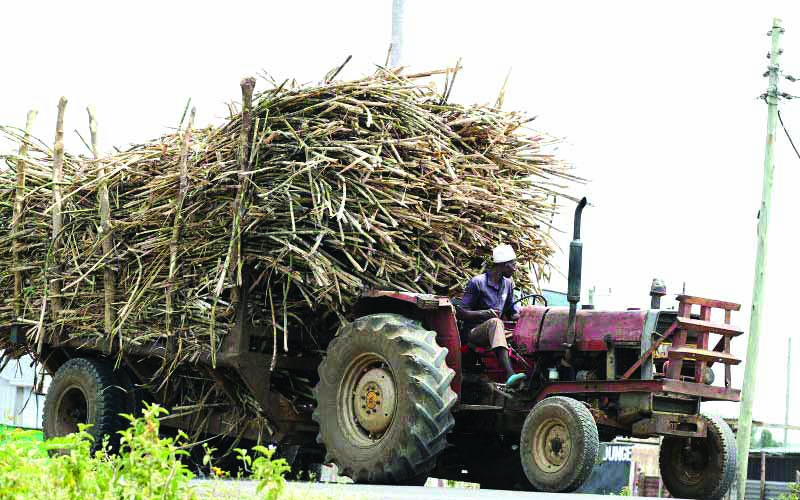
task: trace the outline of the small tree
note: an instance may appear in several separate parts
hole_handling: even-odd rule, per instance
[[[778,447],[782,445],[782,443],[775,440],[772,435],[770,431],[766,429],[763,429],[761,435],[759,443],[759,448],[771,448]]]

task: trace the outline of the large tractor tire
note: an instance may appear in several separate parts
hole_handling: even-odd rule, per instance
[[[665,486],[673,497],[714,500],[723,498],[734,480],[736,465],[736,448],[735,437],[731,429],[725,421],[718,417],[703,415],[707,429],[706,438],[686,438],[667,436],[662,441],[659,458],[661,476]]]
[[[548,492],[570,492],[579,488],[589,476],[594,466],[599,449],[599,440],[597,426],[590,411],[580,402],[569,397],[556,396],[545,399],[536,404],[525,419],[520,440],[520,455],[523,469],[530,483],[538,490]]]
[[[447,350],[437,345],[434,332],[425,330],[414,321],[397,314],[376,314],[360,318],[346,326],[329,345],[326,357],[319,367],[320,382],[315,389],[317,407],[312,417],[319,425],[318,441],[327,448],[326,463],[337,463],[341,474],[348,476],[358,483],[399,484],[422,484],[436,464],[436,457],[446,446],[446,433],[455,425],[451,410],[457,399],[449,385],[455,374],[445,363]]]
[[[87,431],[94,439],[95,447],[101,446],[104,435],[109,435],[109,442],[113,445],[118,442],[117,432],[126,424],[119,414],[126,411],[126,398],[116,379],[109,364],[97,359],[75,358],[69,360],[58,369],[51,382],[45,398],[42,424],[44,437],[49,438],[67,435],[79,431],[79,424],[91,424]]]

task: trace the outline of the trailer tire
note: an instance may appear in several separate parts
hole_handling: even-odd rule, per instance
[[[536,404],[525,419],[520,440],[520,456],[524,472],[531,484],[538,490],[548,492],[570,492],[579,488],[588,477],[594,466],[599,448],[599,440],[597,427],[591,412],[580,402],[571,398],[560,396],[553,396],[545,399]]]
[[[78,431],[78,424],[91,424],[87,431],[94,439],[94,448],[98,449],[102,443],[103,436],[108,435],[111,446],[115,447],[120,439],[116,432],[124,427],[124,420],[119,414],[125,411],[126,398],[124,392],[120,387],[110,365],[102,360],[83,358],[73,358],[64,363],[57,371],[51,382],[45,398],[42,419],[42,426],[45,439],[66,435]]]
[[[736,468],[736,439],[731,429],[723,419],[715,416],[701,415],[706,422],[707,432],[706,438],[691,438],[691,451],[686,450],[687,438],[667,436],[662,441],[659,456],[659,467],[664,485],[673,497],[716,500],[724,497],[734,480]]]
[[[455,423],[451,412],[457,398],[449,386],[455,374],[444,361],[448,350],[437,345],[434,332],[425,330],[416,322],[398,314],[375,314],[360,318],[345,326],[329,345],[326,357],[319,366],[320,381],[314,390],[317,406],[312,416],[319,425],[318,441],[326,447],[326,463],[336,463],[341,474],[348,476],[358,483],[396,484],[424,484],[428,474],[436,466],[436,458],[447,446],[446,435]]]

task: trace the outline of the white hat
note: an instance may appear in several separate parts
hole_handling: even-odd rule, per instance
[[[516,260],[516,255],[513,249],[510,245],[505,244],[501,244],[493,249],[493,263],[503,263],[511,261]]]

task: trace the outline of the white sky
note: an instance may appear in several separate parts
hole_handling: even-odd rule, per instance
[[[767,107],[757,97],[764,92],[769,38],[765,35],[775,15],[785,22],[783,70],[800,77],[800,5],[796,2],[700,2],[440,1],[406,0],[404,61],[415,71],[443,67],[463,58],[452,99],[464,103],[493,102],[508,70],[513,67],[504,108],[525,110],[539,116],[535,127],[568,139],[564,152],[591,183],[573,192],[587,195],[592,205],[584,213],[584,286],[613,291],[611,297],[598,297],[599,306],[646,306],[651,278],[664,278],[670,292],[678,292],[685,281],[687,293],[743,303],[743,312],[734,315],[734,322],[747,327],[754,267],[756,215],[760,203]],[[265,70],[276,77],[315,82],[350,54],[353,58],[340,77],[359,77],[385,61],[391,30],[391,0],[262,2],[54,2],[3,2],[0,39],[3,66],[0,99],[0,123],[23,126],[28,108],[40,110],[33,134],[51,143],[58,97],[67,96],[67,150],[85,152],[73,128],[88,136],[85,106],[96,105],[102,150],[150,139],[177,125],[188,97],[198,109],[198,124],[219,123],[226,113],[225,102],[239,99],[239,78]],[[795,240],[800,163],[779,128],[759,372],[759,391],[753,417],[777,423],[783,421],[787,337],[795,330],[800,278]],[[783,119],[800,147],[800,100],[782,104]],[[791,404],[791,422],[800,426],[800,395]],[[781,81],[782,90],[800,95],[800,84]],[[735,352],[744,355],[746,338],[735,339]],[[568,229],[573,206],[567,206],[561,227]],[[794,359],[800,361],[800,334],[795,333]],[[800,367],[795,369],[794,393],[800,393]],[[735,369],[734,384],[741,386],[742,366]],[[736,404],[717,410],[736,416]],[[570,238],[566,234],[558,240],[566,250]],[[557,261],[566,271],[566,254]],[[564,280],[556,280],[554,288],[565,288]]]

